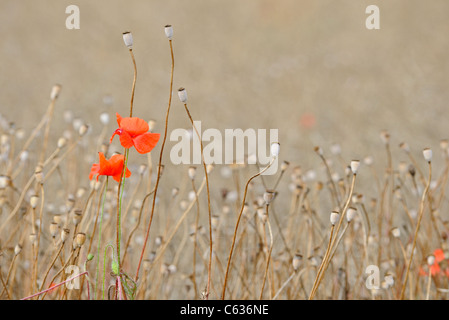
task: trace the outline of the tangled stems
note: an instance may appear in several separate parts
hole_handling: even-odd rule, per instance
[[[423,192],[422,197],[420,204],[420,209],[417,224],[416,222],[416,227],[411,250],[410,257],[408,263],[405,277],[401,292],[400,299],[402,300],[404,299],[405,291],[409,275],[410,269],[414,254],[414,252],[416,245],[418,233],[423,215],[424,209],[424,204],[430,187],[432,172],[432,168],[430,160],[428,163],[429,165],[429,177],[425,188]]]
[[[162,162],[162,158],[165,144],[167,135],[168,121],[172,98],[173,85],[174,63],[174,55],[173,51],[172,40],[169,40],[171,55],[171,66],[170,87],[170,91],[168,105],[166,113],[164,135],[163,140],[159,157],[158,171],[155,185],[151,211],[150,218],[142,250],[137,269],[135,278],[135,282],[137,282],[139,277],[139,273],[149,236],[149,234],[153,218],[156,198],[161,174]]]
[[[239,225],[241,219],[245,204],[246,197],[247,195],[248,187],[251,181],[266,171],[273,163],[275,159],[275,157],[274,156],[268,165],[268,166],[256,174],[251,177],[247,182],[244,190],[244,194],[240,211],[237,220],[234,233],[231,247],[228,259],[223,288],[221,299],[223,300],[225,299],[226,289],[229,271],[233,252],[235,245],[237,233]]]

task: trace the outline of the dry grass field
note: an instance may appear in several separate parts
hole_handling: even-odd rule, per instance
[[[449,158],[447,108],[449,78],[447,0],[360,1],[340,0],[169,1],[4,0],[0,1],[0,57],[2,62],[0,81],[0,299],[66,300],[109,299],[252,299],[332,299],[353,300],[446,299],[449,288],[449,233],[448,198]],[[278,129],[280,148],[276,175],[258,175],[266,164],[175,165],[171,159],[170,133],[177,128],[192,129],[191,120],[202,121],[202,129]],[[116,112],[126,119],[131,115],[144,120],[143,130],[131,137],[161,135],[152,152],[138,152],[139,145],[124,146],[124,135],[139,126],[116,123]],[[367,30],[365,7],[374,4],[380,8],[380,30]],[[80,8],[80,29],[66,29],[66,7],[73,4]],[[89,180],[92,165],[99,162],[99,152],[118,160]],[[132,50],[126,47],[121,33],[132,31]],[[188,90],[187,104],[177,98],[180,86]],[[169,41],[163,29],[167,24],[173,25],[173,39]],[[133,173],[128,178],[120,175],[125,165]]]

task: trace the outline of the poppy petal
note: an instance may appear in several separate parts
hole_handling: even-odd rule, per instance
[[[121,135],[120,136],[120,140],[121,144],[123,147],[128,149],[132,147],[133,145],[133,140],[130,135],[127,131],[123,131]]]
[[[129,133],[133,137],[147,132],[149,130],[149,126],[147,122],[137,117],[129,117],[127,118],[121,118],[120,123],[120,128]]]
[[[445,260],[445,255],[443,250],[441,249],[437,249],[434,251],[435,261],[438,263],[444,260]]]
[[[121,127],[121,123],[122,117],[121,118],[120,114],[116,113],[117,122],[119,127]]]
[[[437,263],[434,263],[430,268],[431,275],[433,276],[440,273],[441,272],[441,268],[440,267]]]
[[[137,151],[142,154],[149,153],[156,145],[160,138],[160,134],[158,133],[146,133],[141,135],[140,135],[133,139],[134,145]]]
[[[89,175],[89,179],[92,180],[93,176],[99,173],[100,167],[100,165],[96,163],[92,165],[91,171]]]

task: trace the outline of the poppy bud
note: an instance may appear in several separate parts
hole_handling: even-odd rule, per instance
[[[132,49],[133,43],[133,37],[131,33],[132,32],[124,32],[123,35],[123,39],[126,46],[130,49]]]
[[[51,100],[55,100],[59,95],[61,89],[61,85],[57,84],[53,86],[51,92],[50,98]]]
[[[279,155],[280,151],[280,144],[277,142],[271,144],[270,150],[272,157],[277,157]]]
[[[172,40],[173,34],[173,27],[170,25],[166,25],[164,30],[165,32],[166,37],[170,40]]]
[[[432,158],[432,150],[429,148],[425,148],[423,151],[423,155],[425,159],[427,162],[431,162]]]
[[[186,89],[181,87],[181,88],[178,89],[178,94],[179,98],[182,103],[186,103],[188,98],[187,96],[187,92]]]

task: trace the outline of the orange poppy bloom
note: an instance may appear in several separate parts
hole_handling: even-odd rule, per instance
[[[443,274],[449,275],[448,270],[446,270],[443,272],[439,264],[441,262],[445,259],[445,255],[442,249],[436,249],[433,254],[435,258],[435,260],[434,264],[430,266],[430,274],[433,276]],[[428,275],[428,273],[424,271],[425,270],[421,267],[420,266],[419,274],[423,276]]]
[[[93,176],[97,174],[97,182],[100,175],[112,176],[115,181],[120,182],[121,175],[123,170],[124,162],[124,155],[113,155],[108,161],[102,152],[99,152],[99,163],[93,164],[90,172],[89,179],[92,180]],[[126,173],[125,177],[127,178],[132,174],[126,167]]]
[[[121,144],[125,148],[130,148],[134,146],[138,152],[142,154],[149,153],[156,145],[160,137],[160,133],[152,133],[148,132],[149,126],[147,122],[137,117],[130,117],[122,118],[117,112],[117,121],[119,128],[115,131],[110,140],[111,144],[115,135],[119,135]]]

